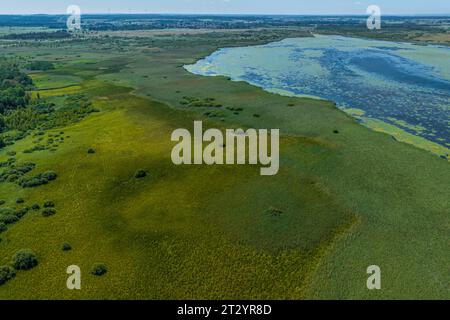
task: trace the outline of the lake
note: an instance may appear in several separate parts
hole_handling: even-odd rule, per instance
[[[206,76],[226,76],[235,81],[244,81],[272,92],[286,95],[315,97],[335,101],[338,107],[354,116],[363,123],[372,126],[382,127],[382,122],[391,134],[394,128],[423,139],[415,141],[429,141],[436,147],[428,149],[444,156],[450,147],[450,48],[442,46],[425,46],[413,44],[324,35],[316,35],[312,37],[289,39],[264,45],[221,49],[194,64],[184,67],[190,72]]]

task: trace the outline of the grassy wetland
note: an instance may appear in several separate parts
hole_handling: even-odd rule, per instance
[[[3,180],[0,184],[0,217],[6,222],[0,236],[0,266],[13,267],[12,263],[26,254],[30,269],[3,270],[5,282],[0,285],[0,299],[328,299],[448,298],[449,288],[450,169],[448,161],[420,148],[392,139],[391,135],[369,129],[329,101],[271,93],[242,81],[232,81],[225,76],[206,77],[188,72],[184,67],[208,56],[220,48],[249,46],[312,35],[303,28],[269,28],[245,30],[204,30],[200,32],[173,30],[116,31],[98,30],[67,39],[37,41],[8,39],[0,40],[2,63],[29,77],[21,82],[28,98],[17,109],[1,114],[4,124],[0,154]],[[191,128],[194,120],[203,120],[204,126],[214,128],[280,128],[280,172],[272,177],[261,176],[256,166],[174,166],[170,159],[172,131],[178,128]],[[368,291],[366,267],[373,264],[380,265],[383,271],[383,290]],[[82,290],[66,289],[66,268],[74,263],[82,269]],[[434,29],[429,35],[417,34],[417,38],[441,39]],[[29,69],[32,61],[46,62]],[[17,257],[16,253],[23,249],[32,250]]]

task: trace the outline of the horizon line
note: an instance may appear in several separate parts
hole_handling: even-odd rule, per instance
[[[366,17],[370,14],[352,13],[339,13],[335,14],[331,13],[300,13],[296,14],[290,13],[193,13],[165,12],[156,12],[152,13],[148,12],[89,12],[83,13],[82,11],[81,15],[181,15],[199,15],[222,16],[357,16]],[[445,16],[450,16],[450,12],[446,13],[389,13],[381,14],[384,16]],[[71,14],[63,13],[1,13],[0,11],[0,16],[31,16],[36,15],[59,16],[65,16]]]

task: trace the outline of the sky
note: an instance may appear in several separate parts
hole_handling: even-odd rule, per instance
[[[0,0],[0,14],[33,14],[37,13],[58,14],[65,14],[68,5],[78,5],[83,13],[211,13],[234,14],[361,14],[365,15],[368,5],[378,5],[381,9],[382,14],[450,14],[450,0],[319,0],[197,0]]]

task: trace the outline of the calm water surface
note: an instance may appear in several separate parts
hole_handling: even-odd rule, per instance
[[[422,46],[410,44],[333,36],[318,35],[310,38],[287,39],[279,42],[258,46],[221,49],[193,65],[184,67],[190,72],[207,76],[223,75],[237,81],[246,81],[269,91],[292,95],[304,95],[318,97],[335,101],[341,109],[359,109],[364,111],[364,117],[381,120],[415,135],[420,136],[448,148],[450,147],[450,48],[439,46]]]

